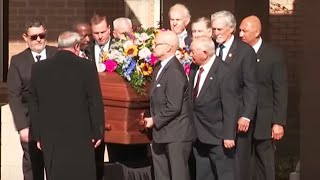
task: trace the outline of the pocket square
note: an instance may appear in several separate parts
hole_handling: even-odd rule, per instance
[[[161,87],[161,85],[159,84],[157,84],[156,87]]]

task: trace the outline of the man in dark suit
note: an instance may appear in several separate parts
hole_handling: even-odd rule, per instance
[[[154,54],[160,61],[156,65],[150,90],[150,117],[145,118],[147,128],[152,128],[152,134],[153,138],[151,146],[155,180],[189,180],[190,178],[188,166],[188,161],[191,149],[192,143],[195,137],[194,127],[192,126],[190,116],[191,108],[188,95],[189,91],[188,86],[188,81],[182,66],[175,56],[175,53],[178,47],[178,37],[173,31],[164,31],[158,33],[155,39]]]
[[[90,24],[86,22],[83,21],[79,21],[74,24],[73,25],[72,29],[79,34],[81,38],[80,47],[80,51],[79,56],[87,59],[90,58],[86,55],[90,53],[88,53],[88,49],[89,45],[92,40],[92,32]]]
[[[89,45],[88,50],[88,58],[95,63],[97,68],[98,72],[102,72],[105,70],[105,66],[101,65],[101,58],[103,54],[103,53],[108,52],[111,42],[111,38],[110,34],[111,30],[110,25],[106,16],[99,14],[94,14],[91,18],[90,20],[92,32],[93,40]],[[101,143],[101,145],[97,148],[95,154],[96,154],[97,172],[97,178],[98,180],[102,180],[103,179],[104,171],[104,159],[105,147],[105,143]],[[110,158],[111,157],[109,153],[109,160]]]
[[[258,73],[257,77],[258,83],[258,101],[257,112],[254,123],[253,143],[255,164],[256,162],[254,177],[255,180],[275,180],[274,159],[274,144],[273,140],[280,140],[284,134],[284,127],[286,123],[287,104],[288,90],[286,66],[284,61],[284,57],[281,51],[273,47],[261,39],[261,23],[258,17],[254,16],[250,16],[243,19],[239,28],[240,29],[239,34],[241,40],[252,46],[257,54],[257,67]]]
[[[30,117],[34,134],[33,138],[37,141],[37,146],[43,153],[47,179],[52,180],[74,179],[81,180],[92,180],[96,179],[96,174],[94,148],[101,144],[104,133],[104,111],[99,80],[96,68],[93,62],[84,60],[78,56],[80,51],[80,37],[78,33],[67,31],[60,34],[58,38],[58,43],[59,51],[52,57],[38,63],[35,63],[32,67],[30,85]]]
[[[207,37],[212,37],[212,30],[211,23],[210,19],[209,19],[205,17],[200,17],[202,18],[198,18],[197,20],[192,23],[191,27],[192,33],[192,37],[193,39],[204,36]]]
[[[101,58],[104,52],[108,52],[110,48],[111,42],[111,35],[110,37],[111,28],[106,15],[95,14],[90,18],[92,33],[93,38],[93,42],[89,44],[88,50],[89,56],[88,54],[89,59],[93,61],[96,65],[98,69],[98,72],[102,71],[101,68],[100,63],[102,59]]]
[[[211,15],[211,19],[213,31],[213,35],[218,46],[216,51],[216,55],[219,56],[230,66],[231,70],[237,78],[237,82],[240,111],[238,122],[238,130],[236,144],[236,177],[240,180],[249,180],[250,178],[251,160],[250,162],[252,151],[251,147],[252,127],[252,122],[254,119],[254,115],[256,111],[257,100],[256,63],[256,55],[252,47],[238,39],[234,37],[233,33],[235,32],[236,25],[236,21],[232,13],[228,11],[220,11]]]
[[[191,35],[187,32],[186,28],[190,21],[191,17],[190,13],[188,9],[185,5],[177,3],[178,4],[173,5],[169,10],[170,27],[172,31],[176,33],[179,39],[179,48],[190,47],[191,42],[192,40]]]
[[[44,178],[43,160],[41,152],[36,147],[36,143],[29,138],[33,134],[30,130],[29,112],[27,104],[30,98],[29,95],[29,84],[31,73],[31,68],[34,63],[45,59],[54,55],[58,48],[46,45],[46,30],[44,24],[38,20],[30,20],[25,23],[25,30],[22,36],[28,46],[28,48],[16,55],[12,56],[8,74],[7,84],[9,96],[9,105],[11,109],[16,129],[18,130],[23,151],[23,172],[25,180],[43,180]]]
[[[236,130],[238,113],[239,109],[238,104],[236,81],[235,76],[229,69],[225,63],[220,58],[215,56],[215,50],[214,43],[210,37],[199,37],[194,39],[191,45],[191,55],[193,58],[193,63],[191,66],[189,86],[190,92],[190,98],[193,99],[193,120],[196,128],[197,136],[197,140],[195,141],[193,150],[196,164],[196,180],[210,180],[214,179],[225,180],[234,180],[235,176],[234,162]]]

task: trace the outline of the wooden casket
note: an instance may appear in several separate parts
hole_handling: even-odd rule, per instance
[[[146,95],[138,95],[135,91],[127,81],[121,76],[114,72],[103,72],[99,74],[100,83],[101,87],[104,106],[105,120],[105,142],[109,143],[126,144],[143,144],[151,142],[147,136],[146,132],[139,123],[141,119],[141,113],[149,108],[149,96],[148,87],[147,90]]]

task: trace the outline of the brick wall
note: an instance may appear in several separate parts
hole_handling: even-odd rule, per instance
[[[89,20],[94,11],[106,13],[111,21],[117,17],[125,15],[125,2],[122,0],[10,0],[9,3],[9,60],[11,56],[23,50],[26,46],[22,38],[23,29],[24,23],[27,19],[36,18],[42,20],[45,24],[47,28],[48,36],[48,44],[56,45],[56,40],[60,32],[69,29],[69,28],[75,20]]]
[[[299,0],[270,0],[269,33],[269,41],[282,48],[286,56],[288,71],[289,92],[288,107],[288,117],[287,126],[285,130],[285,138],[278,143],[278,150],[276,154],[278,157],[278,172],[282,171],[286,173],[279,176],[287,178],[288,172],[293,171],[296,164],[299,158],[300,137],[299,112],[299,100],[300,96],[299,91],[299,65],[302,61],[302,42],[301,29],[300,29],[303,19],[302,8]]]

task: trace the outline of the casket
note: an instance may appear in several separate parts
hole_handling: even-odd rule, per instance
[[[109,143],[128,144],[142,144],[149,143],[150,141],[145,131],[139,123],[141,119],[141,115],[145,110],[149,108],[149,88],[146,88],[146,95],[140,95],[136,93],[136,92],[126,80],[115,72],[101,72],[99,76],[102,93],[104,107],[105,119],[105,142]]]

